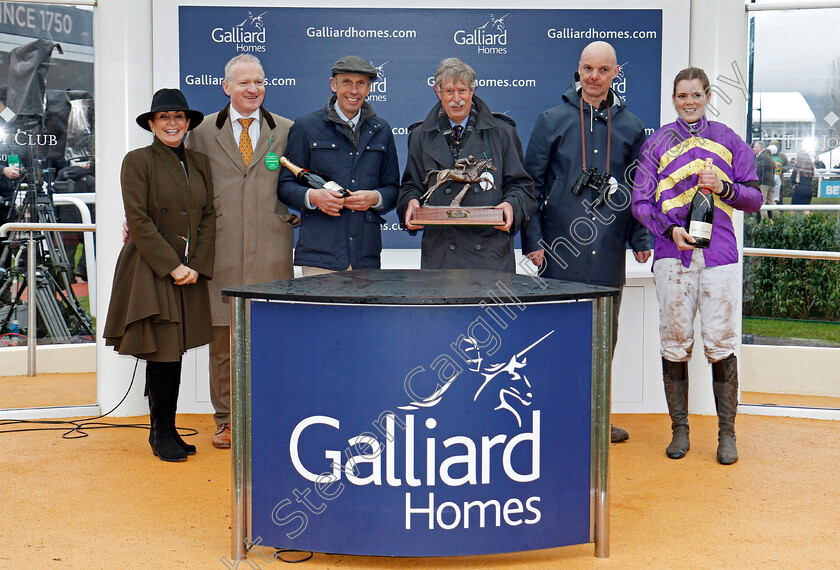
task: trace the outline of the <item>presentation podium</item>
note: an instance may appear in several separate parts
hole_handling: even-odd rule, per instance
[[[308,551],[381,556],[451,556],[523,551],[594,542],[596,557],[609,556],[609,505],[608,460],[610,429],[611,307],[617,289],[490,271],[438,270],[364,270],[343,272],[228,289],[232,307],[232,555],[241,559],[251,544]]]

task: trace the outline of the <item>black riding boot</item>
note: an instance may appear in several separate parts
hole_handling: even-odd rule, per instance
[[[690,447],[689,441],[688,408],[688,381],[687,362],[673,362],[662,358],[663,377],[666,399],[671,419],[672,433],[672,441],[666,449],[667,457],[674,459],[679,459],[685,456]]]
[[[179,367],[179,373],[172,383],[172,396],[171,394],[172,407],[170,416],[171,420],[171,429],[175,439],[181,448],[185,451],[187,455],[194,455],[196,452],[196,447],[185,442],[178,433],[175,423],[177,404],[180,387],[180,365]]]
[[[735,463],[738,459],[734,426],[738,403],[738,390],[737,357],[733,354],[712,364],[713,389],[718,418],[719,429],[718,438],[717,461],[725,466]]]
[[[154,455],[164,461],[177,462],[186,460],[187,454],[176,441],[173,435],[174,418],[170,418],[170,414],[174,415],[174,407],[177,403],[177,391],[175,404],[172,400],[172,377],[175,370],[180,371],[180,362],[156,362],[148,361],[146,371],[146,376],[150,410],[150,422],[151,426],[149,440]]]
[[[157,419],[152,412],[158,410],[153,403],[154,391],[151,387],[153,382],[157,388],[159,383],[157,378],[169,378],[169,368],[172,363],[147,361],[146,366],[145,378],[144,395],[148,400],[150,411],[150,419],[149,442],[153,454],[157,455],[154,450]]]

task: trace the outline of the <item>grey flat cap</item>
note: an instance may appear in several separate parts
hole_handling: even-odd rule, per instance
[[[377,78],[377,70],[368,62],[357,56],[352,55],[343,57],[336,62],[332,69],[332,76],[341,73],[360,74],[369,76],[373,79]]]

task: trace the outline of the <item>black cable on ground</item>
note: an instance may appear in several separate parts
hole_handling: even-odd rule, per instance
[[[274,560],[292,564],[305,562],[313,558],[314,552],[294,549],[270,547],[260,547],[264,549],[274,550],[270,557],[261,550],[254,549],[257,544],[246,541],[246,552],[256,552],[256,557],[266,562]],[[296,559],[292,559],[283,557],[284,554],[297,554],[302,555],[302,558]]]
[[[300,563],[308,561],[312,558],[314,553],[311,551],[304,551],[291,549],[279,548],[275,550],[273,557],[274,558],[281,561],[287,563]],[[285,558],[280,555],[292,553],[304,555],[306,556],[302,558],[293,560]]]
[[[116,424],[105,422],[97,422],[93,421],[110,415],[125,401],[133,385],[139,360],[136,360],[129,387],[119,403],[106,413],[97,416],[75,420],[22,420],[0,419],[0,428],[5,426],[21,424],[28,425],[45,425],[58,427],[36,427],[12,429],[0,429],[0,434],[35,431],[66,431],[61,436],[65,439],[79,439],[90,435],[84,430],[119,428],[150,430],[150,424]],[[178,428],[179,435],[187,437],[198,434],[197,430],[190,428]]]

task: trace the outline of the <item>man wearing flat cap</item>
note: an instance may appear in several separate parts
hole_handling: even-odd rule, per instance
[[[409,230],[420,229],[412,221],[414,213],[420,206],[419,199],[435,181],[427,176],[430,171],[454,168],[456,160],[463,161],[470,157],[491,159],[496,172],[483,172],[482,177],[494,183],[482,191],[478,183],[464,197],[462,206],[491,206],[503,212],[503,224],[498,226],[429,226],[425,228],[421,248],[421,269],[482,269],[515,272],[514,235],[524,221],[537,207],[532,181],[523,165],[523,149],[513,119],[505,115],[491,112],[487,104],[474,95],[476,83],[474,70],[458,58],[447,58],[442,61],[435,75],[435,92],[439,100],[425,120],[410,127],[408,160],[401,186],[397,209],[401,220]],[[430,206],[446,206],[462,189],[463,184],[451,182],[434,191],[427,201]]]
[[[352,269],[380,269],[382,214],[395,206],[399,183],[399,167],[391,128],[365,101],[378,72],[370,63],[357,56],[347,56],[338,60],[333,67],[330,84],[333,94],[323,108],[298,118],[290,129],[285,155],[292,164],[321,173],[348,191],[349,195],[343,197],[335,191],[324,189],[312,189],[300,184],[290,170],[284,168],[278,183],[278,199],[301,212],[301,225],[293,263],[302,266],[303,276]]]

